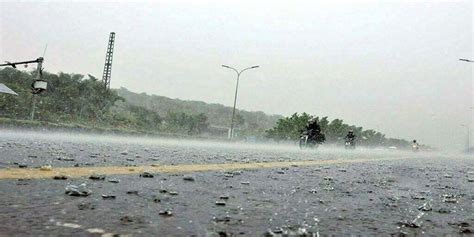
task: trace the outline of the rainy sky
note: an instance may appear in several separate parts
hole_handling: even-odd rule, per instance
[[[469,113],[472,102],[472,64],[461,62],[459,58],[473,58],[473,3],[468,1],[249,1],[177,1],[134,2],[92,2],[0,1],[0,61],[9,61],[34,59],[42,55],[46,44],[45,67],[47,71],[89,74],[101,77],[109,31],[116,31],[116,37],[111,86],[115,88],[124,87],[135,92],[161,95],[176,98],[232,105],[236,73],[220,66],[225,64],[239,68],[256,65],[261,67],[242,74],[237,105],[240,109],[285,115],[302,112],[344,119],[348,123],[379,130],[391,137],[399,137],[452,150],[464,148],[466,141],[466,129],[460,124],[468,124],[472,118]]]

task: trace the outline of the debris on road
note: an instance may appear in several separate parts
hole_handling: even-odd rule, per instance
[[[76,196],[83,197],[88,196],[93,192],[87,189],[85,184],[82,184],[78,186],[74,185],[70,185],[66,186],[66,189],[65,194],[69,195],[70,196]]]
[[[52,166],[50,165],[44,165],[40,167],[40,170],[43,171],[52,171]]]
[[[68,179],[68,177],[64,175],[57,175],[53,177],[53,179],[58,180],[64,180]]]
[[[104,199],[116,199],[116,196],[114,195],[107,195],[103,194],[102,197]]]
[[[106,176],[102,174],[91,174],[93,175],[89,176],[89,179],[94,180],[105,180]]]
[[[152,173],[148,172],[143,172],[138,176],[145,178],[153,178],[154,176]]]

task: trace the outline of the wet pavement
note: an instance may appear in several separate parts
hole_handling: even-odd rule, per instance
[[[186,236],[220,236],[351,235],[462,235],[474,232],[474,157],[456,155],[357,150],[348,152],[323,147],[315,151],[300,151],[292,146],[246,145],[133,137],[77,136],[1,131],[0,141],[0,235],[77,235],[110,236],[115,235]],[[20,169],[31,170],[31,174],[44,172],[50,174],[46,179],[33,175],[21,177],[10,176]],[[95,173],[97,167],[103,167],[107,172]],[[130,173],[120,174],[124,166]],[[214,169],[221,164],[223,169]],[[61,174],[61,168],[68,171]]]

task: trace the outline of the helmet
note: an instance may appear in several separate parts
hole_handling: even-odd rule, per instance
[[[413,143],[416,143],[418,141],[414,140],[413,139]]]

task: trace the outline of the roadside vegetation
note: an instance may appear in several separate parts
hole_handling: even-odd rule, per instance
[[[116,89],[106,89],[98,78],[91,75],[85,75],[62,73],[55,74],[44,72],[42,78],[48,82],[48,91],[37,96],[35,122],[46,122],[50,125],[62,126],[74,124],[74,127],[93,127],[103,130],[113,130],[134,131],[150,133],[167,133],[182,134],[188,136],[205,136],[226,137],[232,112],[232,108],[217,104],[208,104],[197,101],[185,101],[161,96],[133,93],[124,88]],[[0,94],[0,117],[5,119],[0,121],[4,124],[24,126],[28,125],[35,126],[39,124],[27,122],[30,116],[32,99],[31,86],[35,78],[33,73],[21,71],[11,68],[0,69],[0,82],[5,84],[20,95],[18,96]],[[271,116],[261,112],[250,112],[238,110],[236,116],[236,130],[240,136],[263,136],[266,130],[272,127],[281,116],[275,115]]]
[[[266,131],[266,137],[278,141],[294,141],[298,140],[301,133],[305,129],[308,122],[312,119],[316,119],[321,128],[322,132],[326,135],[326,143],[333,144],[344,144],[344,138],[349,130],[353,130],[357,138],[357,144],[360,145],[370,147],[387,147],[410,148],[411,142],[402,139],[388,138],[383,134],[371,129],[365,130],[361,127],[346,124],[340,119],[329,120],[327,116],[323,117],[313,116],[306,113],[299,114],[295,113],[291,116],[279,119],[274,127]]]
[[[217,104],[209,104],[198,101],[186,101],[154,95],[140,94],[129,91],[125,88],[115,89],[106,89],[99,79],[91,75],[86,76],[77,74],[60,73],[56,74],[44,72],[43,79],[48,81],[49,87],[46,93],[38,95],[35,121],[28,121],[31,110],[32,96],[30,88],[34,80],[33,73],[21,71],[11,68],[0,69],[0,82],[4,83],[19,94],[19,96],[0,94],[0,124],[11,126],[32,127],[55,127],[72,128],[90,131],[124,131],[130,133],[180,134],[190,136],[227,137],[229,122],[232,108]],[[329,121],[327,117],[319,117],[310,115],[306,113],[292,115],[288,117],[276,115],[268,115],[262,112],[252,112],[237,110],[236,119],[236,133],[240,137],[252,137],[256,139],[269,139],[277,141],[296,141],[310,119],[316,118],[325,134],[329,144],[337,144],[342,142],[343,138],[349,129],[353,129],[358,139],[358,144],[371,147],[383,146],[410,147],[410,142],[400,139],[386,138],[384,134],[370,129],[365,131],[362,127],[345,124],[340,118]]]

